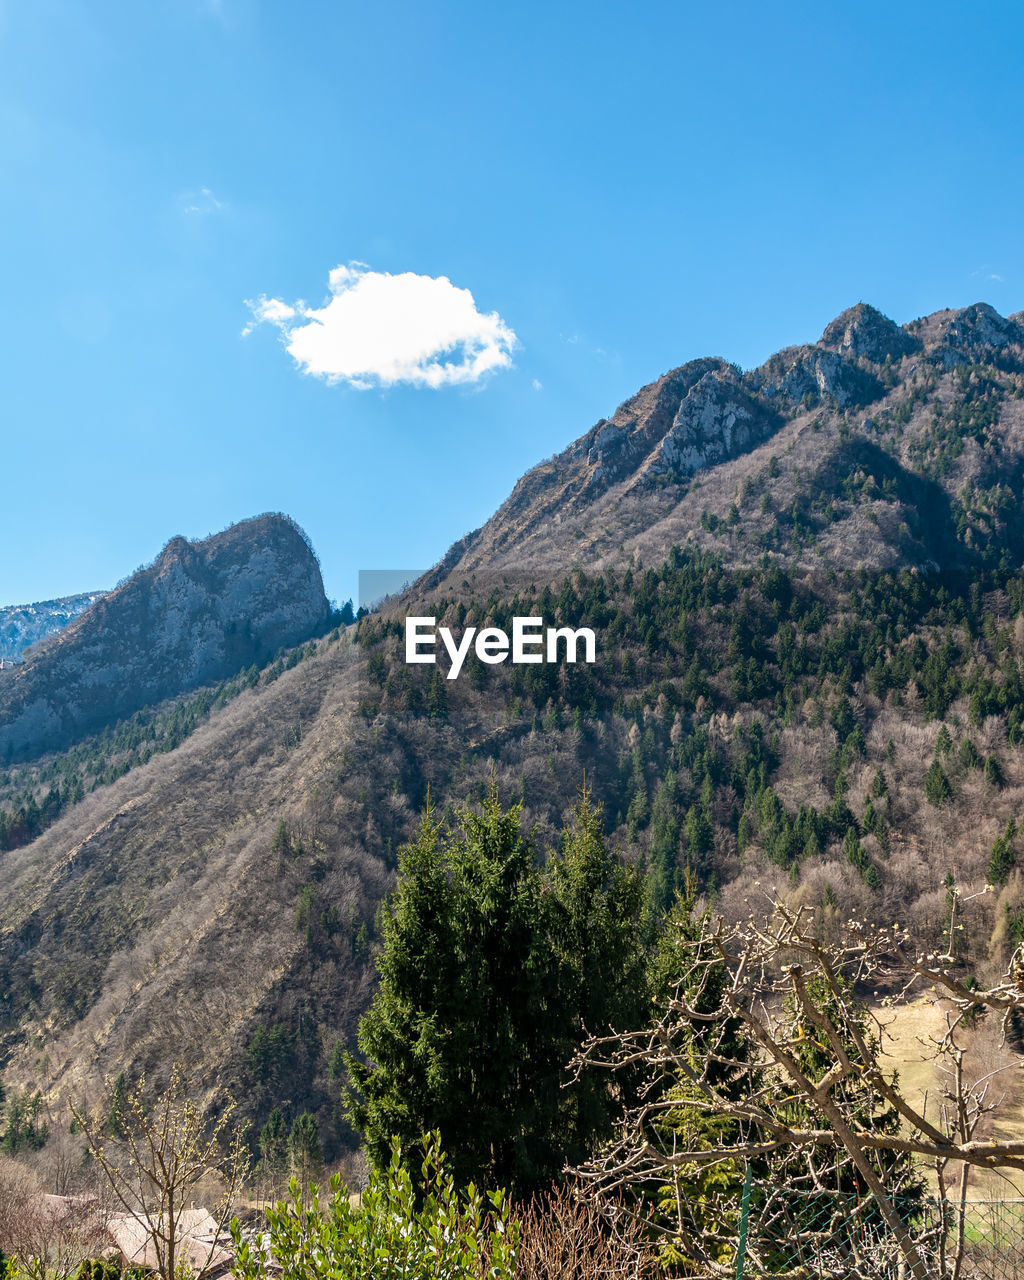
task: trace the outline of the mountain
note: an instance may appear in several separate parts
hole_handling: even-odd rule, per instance
[[[949,874],[968,891],[997,884],[969,908],[962,946],[973,967],[1002,963],[1024,925],[1024,537],[1024,348],[1021,321],[980,305],[898,326],[862,303],[832,321],[818,342],[788,349],[747,373],[717,358],[692,362],[650,384],[554,458],[529,472],[487,524],[455,545],[436,568],[379,613],[296,646],[262,667],[137,713],[74,746],[0,771],[0,818],[17,810],[25,838],[0,851],[0,1070],[10,1091],[39,1088],[53,1100],[122,1071],[154,1077],[179,1058],[208,1106],[231,1087],[258,1126],[274,1105],[316,1112],[330,1154],[353,1140],[340,1115],[335,1049],[349,1044],[373,986],[376,910],[429,792],[437,812],[480,796],[493,775],[504,800],[518,800],[542,855],[585,778],[603,804],[610,840],[649,869],[652,905],[661,906],[688,875],[727,917],[747,916],[771,885],[827,922],[835,912],[908,925],[929,946],[943,946]],[[488,666],[470,657],[460,678],[404,662],[402,615],[431,614],[453,628],[509,625],[518,614],[597,631],[596,663]],[[149,614],[151,632],[104,629],[106,661],[134,674],[173,623]],[[154,565],[146,590],[188,631]]]
[[[325,623],[330,613],[317,560],[303,532],[285,516],[266,515],[234,525],[202,542],[173,537],[154,562],[93,603],[67,627],[25,654],[25,663],[0,675],[0,758],[21,759],[64,746],[143,707],[225,677],[253,663],[263,664],[280,648],[305,640]]]
[[[719,359],[693,360],[645,387],[557,455],[527,473],[487,524],[455,546],[432,577],[519,567],[558,569],[623,565],[635,552],[647,561],[686,541],[721,552],[732,564],[748,563],[762,551],[812,566],[840,563],[860,567],[970,567],[978,562],[980,543],[995,544],[1006,531],[1006,520],[991,521],[986,505],[992,487],[1019,482],[1024,452],[1024,422],[1018,393],[1024,334],[1020,317],[1003,318],[986,304],[936,314],[902,328],[862,302],[832,320],[817,343],[783,349],[758,368],[745,373]],[[975,538],[955,537],[949,524],[961,517]],[[1020,551],[1020,533],[1013,529],[1015,555]]]
[[[67,626],[72,620],[102,597],[103,592],[81,594],[24,605],[0,607],[0,659],[17,660],[25,648],[37,643]]]

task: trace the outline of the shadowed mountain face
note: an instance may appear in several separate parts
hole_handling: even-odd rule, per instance
[[[957,502],[965,509],[961,525],[970,524],[972,500],[1002,481],[1012,484],[1024,454],[1016,379],[1024,368],[1024,329],[1018,317],[1004,318],[984,304],[934,315],[901,327],[862,302],[832,320],[817,343],[788,348],[747,373],[713,357],[692,361],[644,388],[561,453],[525,474],[492,520],[454,546],[429,581],[472,570],[617,565],[635,552],[654,558],[687,541],[721,552],[733,564],[748,563],[763,551],[810,565],[837,561],[850,567],[968,567],[976,562],[980,543],[956,537],[948,524]],[[852,495],[846,475],[829,459],[846,455],[855,440],[868,441],[889,456],[887,483]],[[913,510],[911,474],[942,490],[946,525],[920,521]],[[824,490],[810,478],[832,477]]]
[[[284,516],[266,515],[236,525],[199,543],[178,536],[169,542],[154,563],[99,600],[62,631],[27,653],[25,664],[0,674],[0,758],[21,759],[63,746],[141,708],[234,673],[251,663],[264,663],[279,648],[306,640],[330,614],[318,563],[300,529]]]
[[[541,850],[554,839],[584,776],[604,805],[609,841],[656,874],[666,896],[691,872],[726,916],[744,915],[768,885],[817,909],[828,900],[864,919],[903,920],[931,945],[942,946],[948,869],[965,885],[984,885],[995,840],[1020,819],[1024,754],[1024,328],[984,306],[939,313],[901,328],[862,303],[832,321],[819,342],[788,349],[747,373],[717,358],[693,361],[648,385],[560,454],[526,474],[494,517],[388,608],[237,680],[230,702],[211,690],[200,714],[177,703],[159,714],[189,725],[155,740],[125,729],[67,753],[0,770],[0,810],[54,797],[50,826],[0,853],[0,1062],[8,1086],[61,1098],[124,1070],[133,1077],[182,1057],[204,1101],[230,1086],[260,1128],[273,1106],[316,1112],[333,1153],[350,1138],[340,1123],[334,1049],[349,1045],[374,985],[375,909],[393,881],[396,849],[414,832],[428,791],[438,811],[483,794],[493,773],[503,797],[519,799]],[[36,743],[250,663],[314,632],[328,611],[314,558],[290,522],[266,516],[196,546],[176,539],[152,566],[84,615],[16,673],[0,672],[0,716],[37,724]],[[440,669],[404,664],[400,614],[431,614],[450,627],[508,625],[516,613],[598,631],[595,665],[487,666],[472,659],[459,681],[431,680]],[[979,904],[971,956],[1000,955],[1011,925],[1024,936],[1024,836],[1016,836],[1008,885]],[[950,787],[940,805],[925,796],[934,760]]]

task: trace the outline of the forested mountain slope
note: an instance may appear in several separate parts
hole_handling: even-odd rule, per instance
[[[997,889],[979,903],[961,943],[965,966],[999,964],[1024,929],[1024,836],[1024,580],[1019,506],[1024,480],[1024,354],[1019,323],[978,306],[900,328],[861,306],[830,324],[821,343],[783,353],[751,374],[708,360],[646,388],[609,420],[619,444],[599,443],[607,422],[524,479],[493,520],[386,611],[314,642],[204,702],[182,737],[144,762],[125,744],[132,767],[68,808],[40,837],[0,855],[0,1026],[7,1083],[58,1092],[121,1070],[153,1069],[182,1055],[210,1098],[231,1083],[260,1124],[274,1105],[316,1111],[330,1150],[347,1140],[338,1105],[338,1044],[349,1044],[372,984],[375,910],[429,791],[438,808],[481,796],[493,769],[502,799],[520,799],[542,857],[586,773],[616,844],[648,868],[651,909],[660,910],[687,874],[730,916],[745,914],[770,883],[818,910],[907,923],[925,940],[943,941],[950,884]],[[486,667],[472,657],[458,680],[403,660],[402,617],[430,613],[450,627],[504,625],[520,614],[597,631],[596,664]],[[39,800],[70,754],[7,769],[0,796],[37,785]]]

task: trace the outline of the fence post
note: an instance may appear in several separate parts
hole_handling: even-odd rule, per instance
[[[736,1271],[736,1280],[743,1280],[749,1213],[749,1204],[752,1181],[752,1167],[748,1160],[746,1164],[746,1171],[741,1200],[741,1206]]]

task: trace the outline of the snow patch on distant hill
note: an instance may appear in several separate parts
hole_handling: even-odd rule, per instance
[[[86,593],[30,604],[0,607],[0,658],[9,661],[19,659],[24,649],[60,631],[83,612],[107,593],[102,591]]]

